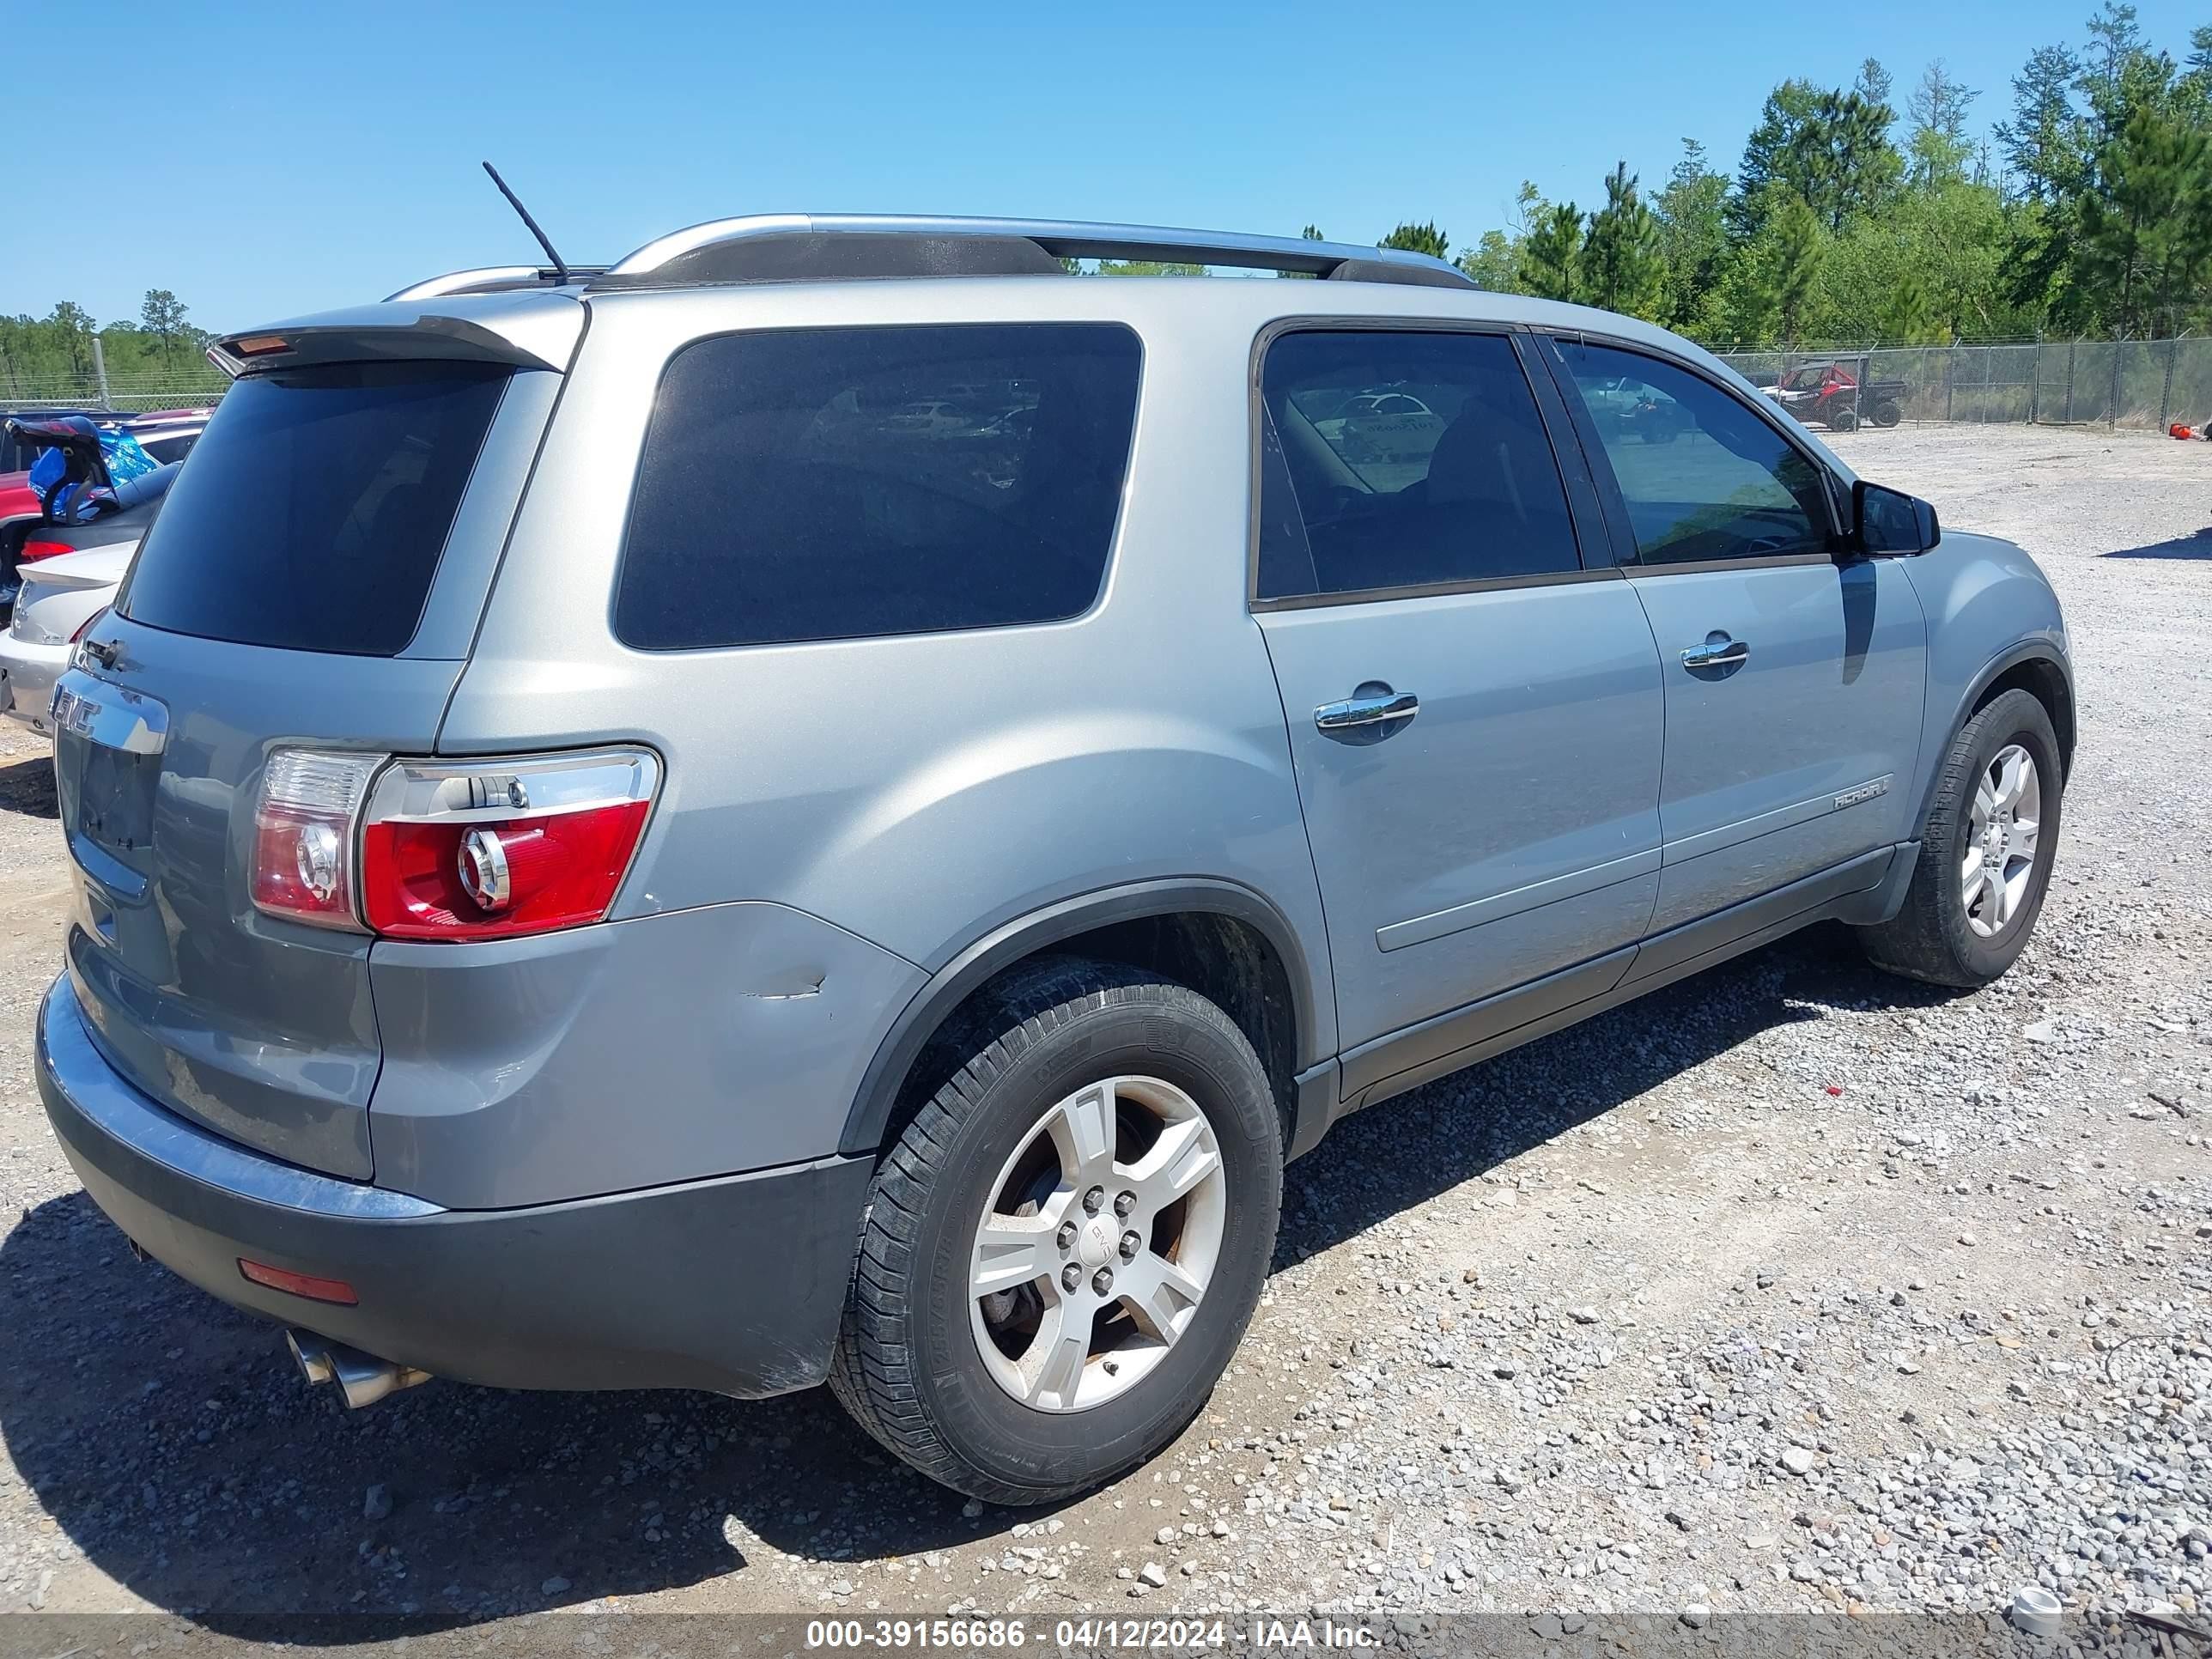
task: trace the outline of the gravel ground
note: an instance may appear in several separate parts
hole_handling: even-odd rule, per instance
[[[2030,1581],[2094,1611],[2163,1607],[2190,1617],[2212,1589],[2212,1363],[2206,1239],[2212,1235],[2212,825],[2189,778],[2212,773],[2212,449],[2145,436],[2016,428],[1905,428],[1837,441],[1869,475],[1933,497],[1948,523],[2015,537],[2051,570],[2078,643],[2083,737],[2057,877],[2035,944],[2006,981],[1977,996],[1951,999],[1871,973],[1838,932],[1804,935],[1349,1122],[1289,1174],[1279,1267],[1235,1370],[1176,1448],[1113,1488],[1049,1514],[988,1510],[928,1486],[877,1452],[821,1394],[755,1405],[676,1395],[534,1397],[434,1384],[360,1414],[300,1386],[271,1332],[132,1258],[79,1189],[46,1127],[30,1079],[33,1007],[59,955],[63,857],[40,745],[0,736],[0,1607],[187,1612],[219,1631],[255,1611],[382,1610],[471,1619],[585,1606],[647,1611],[1157,1612],[1166,1608],[1644,1612],[2002,1608]]]

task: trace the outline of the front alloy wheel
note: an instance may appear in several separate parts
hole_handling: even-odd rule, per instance
[[[2061,751],[2049,712],[2031,691],[2013,688],[1996,696],[1963,724],[1941,759],[1907,892],[1893,919],[1860,929],[1861,941],[1875,965],[1922,981],[1967,989],[1987,984],[2006,971],[2027,943],[2047,889],[2063,806]]]
[[[2021,744],[2008,744],[1990,760],[1977,787],[1970,813],[1969,831],[1961,863],[1961,894],[1967,925],[1977,936],[1990,939],[2004,930],[2020,913],[2034,875],[2042,809],[2039,776],[2034,759]]]

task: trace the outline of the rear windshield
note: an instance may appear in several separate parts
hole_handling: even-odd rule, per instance
[[[329,365],[244,379],[224,398],[166,499],[118,605],[130,620],[179,633],[259,646],[354,655],[397,655],[414,635],[462,494],[498,403],[507,370],[454,362]]]
[[[1142,352],[1135,335],[1118,324],[861,326],[743,334],[703,339],[678,354],[663,380],[643,450],[613,617],[618,638],[641,650],[708,648],[1036,623],[1073,617],[1091,606],[1103,585],[1130,452]]]

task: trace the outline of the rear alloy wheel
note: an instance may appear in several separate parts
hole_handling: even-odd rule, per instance
[[[2001,976],[2025,947],[2046,891],[2060,823],[2062,767],[2055,733],[2044,704],[2024,689],[2003,692],[1969,720],[1954,738],[1938,775],[1936,791],[1921,831],[1919,855],[1903,906],[1892,921],[1861,929],[1861,941],[1875,965],[1913,978],[1971,989]]]
[[[1168,1444],[1195,1415],[1233,1353],[1256,1303],[1273,1246],[1281,1182],[1281,1131],[1273,1088],[1247,1037],[1218,1006],[1188,988],[1118,964],[1054,959],[1027,966],[961,1011],[935,1055],[946,1080],[902,1131],[878,1170],[830,1386],[855,1419],[891,1451],[934,1480],[988,1502],[1033,1505],[1074,1495],[1133,1468]]]
[[[1187,1093],[1158,1078],[1121,1076],[1091,1084],[1054,1105],[1007,1162],[976,1230],[969,1282],[973,1333],[986,1370],[1009,1395],[1042,1411],[1082,1411],[1116,1397],[1148,1376],[1197,1316],[1218,1259],[1227,1205],[1226,1183],[1213,1130]]]

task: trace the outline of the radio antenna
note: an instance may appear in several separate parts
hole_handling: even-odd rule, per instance
[[[570,279],[568,269],[540,226],[490,162],[487,160],[482,163],[483,169],[543,248],[550,261],[557,283],[565,286]]]

